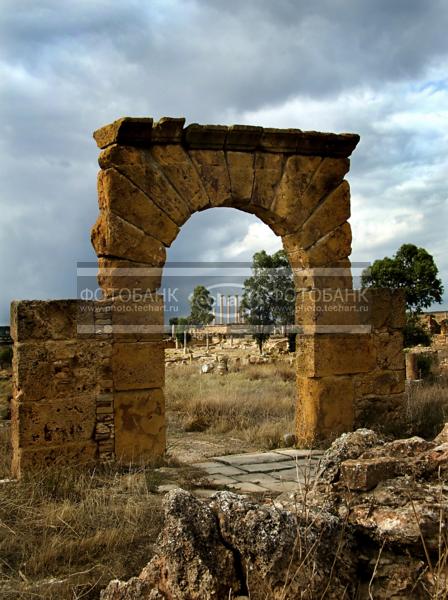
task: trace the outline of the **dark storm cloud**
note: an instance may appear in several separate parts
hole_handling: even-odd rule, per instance
[[[0,236],[1,270],[0,321],[6,320],[11,297],[60,297],[74,294],[76,261],[93,259],[88,232],[97,214],[95,177],[97,150],[90,136],[94,129],[122,115],[185,116],[189,122],[258,122],[269,125],[362,131],[363,141],[353,160],[353,181],[363,195],[381,196],[381,187],[392,185],[390,173],[396,169],[394,185],[411,166],[423,168],[436,162],[443,143],[399,125],[380,132],[370,122],[373,114],[348,106],[344,112],[344,96],[359,89],[373,89],[382,98],[375,119],[378,123],[399,108],[401,99],[386,91],[398,81],[416,81],[447,55],[448,5],[441,0],[324,0],[316,1],[270,0],[182,1],[166,0],[113,2],[104,0],[2,0],[0,15]],[[210,216],[209,230],[192,220],[174,246],[171,257],[217,256],[233,237],[242,241],[252,219],[247,215],[220,216],[218,230]],[[306,113],[299,109],[286,114],[286,123],[276,123],[274,117],[294,98],[324,103],[309,126]],[[426,190],[425,200],[434,207],[445,199],[442,180],[435,173]],[[398,194],[398,203],[417,206],[421,194],[414,191]],[[423,229],[419,238],[438,246],[432,228]],[[446,82],[437,81],[432,85],[446,91]],[[269,122],[264,122],[262,112],[270,108]]]

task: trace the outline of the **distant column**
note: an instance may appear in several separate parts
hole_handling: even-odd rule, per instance
[[[224,297],[221,293],[220,298],[220,324],[224,324]]]
[[[231,323],[230,322],[230,317],[231,315],[230,310],[231,304],[230,300],[231,296],[229,295],[228,294],[226,299],[227,301],[227,324]]]
[[[235,296],[235,322],[238,323],[239,323],[239,297],[237,293]]]

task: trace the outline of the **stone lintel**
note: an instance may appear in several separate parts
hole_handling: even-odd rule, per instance
[[[193,149],[223,149],[225,145],[225,141],[228,133],[228,127],[219,125],[206,125],[192,124],[185,128],[183,139],[186,146]]]
[[[194,123],[184,127],[185,119],[164,117],[154,124],[152,118],[138,118],[124,117],[97,130],[93,134],[98,146],[102,148],[115,144],[134,146],[150,146],[160,144],[181,144],[187,148],[196,149],[217,149],[252,152],[257,150],[273,153],[281,153],[340,158],[349,157],[360,140],[359,135],[348,133],[337,134],[296,129],[279,129],[245,125],[203,125]]]
[[[243,150],[241,151],[255,150],[259,145],[260,140],[263,133],[263,128],[258,126],[238,125],[233,125],[227,128],[228,130],[225,142],[225,148],[228,150]]]
[[[185,123],[185,118],[180,118],[162,117],[159,121],[153,124],[151,140],[153,144],[181,143],[184,125]]]
[[[153,123],[153,118],[143,118],[123,117],[95,131],[93,136],[99,148],[104,148],[112,144],[135,145],[150,145]]]

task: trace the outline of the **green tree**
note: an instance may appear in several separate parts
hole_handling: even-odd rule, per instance
[[[386,257],[380,260],[376,260],[368,269],[364,270],[361,283],[363,288],[370,287],[399,288],[404,289],[407,309],[411,314],[418,314],[435,302],[442,303],[443,287],[442,282],[438,275],[438,269],[432,256],[424,249],[411,244],[403,244],[392,258]]]
[[[253,336],[257,343],[261,354],[264,342],[269,338],[273,325],[279,325],[285,328],[290,324],[294,323],[295,293],[291,269],[285,252],[281,250],[269,256],[264,250],[254,254],[252,265],[252,276],[245,281],[241,307],[246,322],[252,326]]]
[[[430,346],[431,342],[431,334],[422,324],[419,320],[417,315],[413,313],[408,313],[405,326],[403,329],[403,342],[405,347],[409,348],[417,345]]]
[[[190,323],[189,317],[177,317],[170,319],[170,324],[175,326],[175,335],[179,344],[182,345],[184,344],[184,339],[186,339],[187,345],[191,340],[191,335],[189,331]]]
[[[191,309],[189,320],[192,325],[199,326],[205,326],[213,322],[214,316],[212,312],[214,301],[210,294],[209,290],[204,285],[199,285],[195,287],[190,301]]]
[[[370,287],[399,288],[404,289],[407,313],[407,320],[403,331],[405,347],[410,347],[418,344],[429,345],[431,341],[431,335],[419,321],[418,316],[424,308],[431,306],[434,302],[441,303],[443,291],[442,281],[438,276],[438,269],[432,256],[424,249],[411,244],[403,244],[392,258],[386,257],[380,260],[376,260],[370,267],[363,272],[361,282],[363,288]]]

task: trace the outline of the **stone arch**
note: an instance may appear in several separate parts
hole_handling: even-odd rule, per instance
[[[294,271],[297,290],[351,286],[350,261],[351,242],[349,185],[344,178],[349,169],[349,157],[360,137],[352,134],[338,135],[237,125],[233,126],[190,125],[184,129],[184,119],[163,118],[155,124],[151,119],[123,118],[95,132],[94,136],[101,150],[98,183],[100,215],[92,231],[92,241],[99,260],[99,281],[106,301],[115,306],[121,288],[144,289],[154,293],[160,284],[167,248],[174,241],[181,227],[193,213],[215,207],[233,207],[256,215],[280,236]],[[119,317],[115,315],[112,360],[115,413],[115,448],[117,455],[125,458],[160,453],[164,448],[163,419],[156,420],[159,426],[148,435],[153,417],[151,410],[162,415],[164,369],[160,333],[142,339],[142,332],[122,333],[119,329]],[[316,336],[304,333],[304,341],[308,351],[306,364],[299,366],[298,435],[304,443],[349,429],[353,426],[352,398],[348,397],[332,412],[316,404],[321,389],[328,396],[329,379],[324,379],[309,366],[312,350],[307,347]],[[143,382],[136,372],[144,360],[151,365]],[[339,277],[316,275],[316,268],[337,270]],[[163,311],[159,312],[152,325],[162,325]],[[150,301],[160,307],[159,299]]]
[[[357,427],[373,426],[391,427],[403,412],[405,381],[402,328],[405,322],[404,295],[400,290],[353,291],[350,262],[351,243],[349,186],[344,178],[349,169],[349,157],[360,138],[354,134],[340,135],[242,126],[184,125],[184,119],[143,119],[123,118],[95,132],[94,137],[101,150],[98,189],[100,213],[91,235],[98,258],[98,280],[104,297],[100,300],[13,301],[11,308],[11,335],[14,341],[13,376],[13,399],[11,404],[12,470],[14,477],[34,467],[56,463],[77,464],[83,461],[122,459],[130,462],[151,459],[165,451],[163,301],[158,293],[167,249],[191,214],[215,206],[227,206],[253,213],[281,236],[293,270],[297,294],[296,319],[300,337],[297,353],[297,435],[300,443],[308,446]]]

